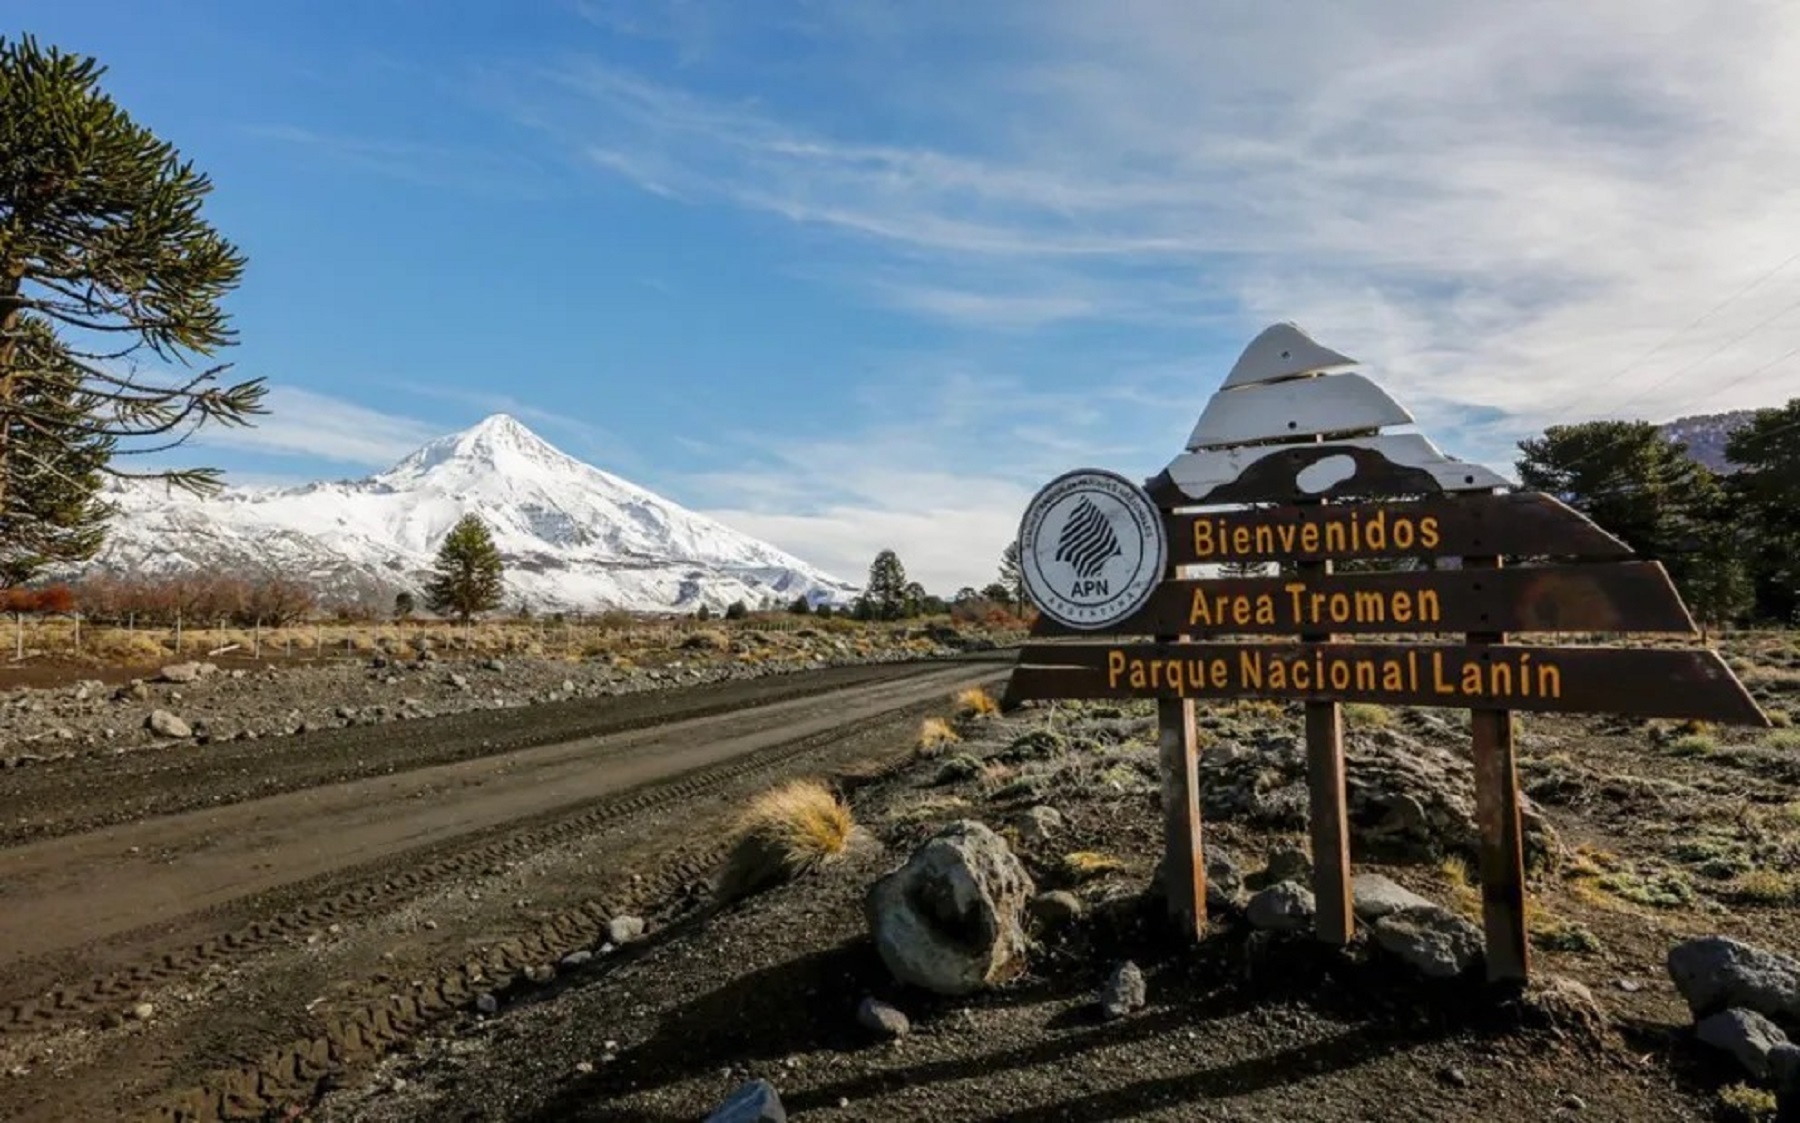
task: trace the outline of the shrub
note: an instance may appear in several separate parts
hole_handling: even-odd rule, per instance
[[[1683,757],[1696,757],[1708,755],[1717,749],[1717,741],[1711,736],[1704,733],[1689,733],[1678,737],[1669,744],[1668,751],[1673,755]]]
[[[941,717],[928,717],[923,722],[919,731],[917,748],[920,754],[926,756],[935,756],[947,745],[960,741],[960,735]]]
[[[972,779],[981,774],[983,766],[978,759],[966,753],[959,753],[945,761],[939,770],[936,779],[937,784],[948,784]]]
[[[721,877],[719,895],[722,900],[734,900],[774,884],[791,879],[844,853],[855,825],[851,809],[829,788],[815,780],[796,780],[763,793],[752,800],[738,821],[734,842]]]
[[[999,705],[983,688],[971,687],[959,692],[953,699],[956,716],[962,719],[995,715],[999,712]]]
[[[744,601],[740,600],[731,603],[726,609],[725,618],[732,621],[743,620],[748,616],[748,608]]]
[[[1378,704],[1353,702],[1345,704],[1342,708],[1344,718],[1347,724],[1354,727],[1369,728],[1388,728],[1395,724],[1394,714],[1386,707]]]
[[[1776,1118],[1778,1107],[1775,1095],[1770,1091],[1742,1083],[1736,1083],[1719,1090],[1720,1118],[1728,1123],[1769,1123]]]

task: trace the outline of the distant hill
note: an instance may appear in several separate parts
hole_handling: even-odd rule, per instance
[[[1716,472],[1727,473],[1736,471],[1738,466],[1730,462],[1725,455],[1725,445],[1730,434],[1750,421],[1754,415],[1753,409],[1721,413],[1689,416],[1663,424],[1660,429],[1669,439],[1685,443],[1690,457]]]

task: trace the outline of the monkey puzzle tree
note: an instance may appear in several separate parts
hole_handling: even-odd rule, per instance
[[[199,215],[212,184],[172,147],[129,117],[98,85],[104,70],[95,60],[42,47],[28,37],[0,40],[0,520],[14,575],[36,554],[50,560],[79,560],[102,516],[92,502],[102,475],[158,479],[194,491],[217,487],[219,471],[205,468],[128,471],[113,464],[114,457],[163,451],[180,444],[205,423],[244,424],[263,411],[261,379],[221,386],[222,364],[196,369],[193,363],[236,341],[220,302],[240,281],[245,259]]]
[[[504,591],[502,559],[484,522],[475,513],[464,516],[451,530],[440,547],[434,567],[434,574],[425,587],[426,603],[432,611],[441,615],[454,615],[465,624],[476,613],[494,609],[502,603]]]

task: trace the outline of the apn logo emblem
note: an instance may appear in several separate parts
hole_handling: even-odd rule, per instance
[[[1070,564],[1078,580],[1071,591],[1073,595],[1083,597],[1104,594],[1109,591],[1106,581],[1099,579],[1108,561],[1123,556],[1123,551],[1108,519],[1090,499],[1082,497],[1064,524],[1053,560]]]
[[[1140,609],[1164,575],[1167,551],[1161,514],[1140,487],[1115,472],[1084,470],[1063,474],[1033,497],[1020,525],[1020,570],[1031,602],[1047,616],[1071,628],[1100,628],[1125,618]]]

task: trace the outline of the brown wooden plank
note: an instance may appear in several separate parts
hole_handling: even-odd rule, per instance
[[[1660,563],[1632,561],[1594,564],[1339,574],[1306,569],[1288,576],[1167,581],[1157,588],[1140,612],[1103,630],[1074,630],[1041,614],[1031,629],[1036,637],[1108,634],[1146,636],[1182,632],[1194,636],[1271,634],[1293,635],[1324,627],[1337,634],[1515,632],[1619,632],[1696,634],[1696,625]]]
[[[1313,886],[1316,904],[1314,931],[1317,939],[1331,946],[1347,946],[1355,931],[1349,852],[1348,820],[1341,702],[1334,700],[1308,702],[1305,707],[1305,724],[1309,799],[1309,832],[1313,861]],[[1308,579],[1329,579],[1331,564],[1328,560],[1301,563]],[[1330,644],[1330,633],[1310,632],[1302,637],[1306,644]]]
[[[1471,711],[1472,751],[1480,845],[1479,873],[1482,890],[1485,956],[1488,979],[1494,982],[1523,981],[1528,977],[1530,960],[1525,910],[1524,844],[1511,711],[1484,709]],[[1506,643],[1504,633],[1478,630],[1467,637],[1472,648]],[[1502,563],[1499,558],[1471,558],[1465,563],[1475,571],[1498,576]]]
[[[1158,740],[1164,815],[1164,885],[1169,912],[1179,939],[1196,942],[1204,937],[1207,927],[1205,866],[1200,815],[1195,704],[1192,700],[1162,699],[1158,701]]]
[[[1172,513],[1165,517],[1171,556],[1176,564],[1436,556],[1453,557],[1494,555],[1622,560],[1633,555],[1628,546],[1558,499],[1540,492],[1515,492],[1373,504],[1290,505],[1209,512]],[[1157,500],[1167,506],[1183,506],[1181,497],[1164,495]]]
[[[1008,691],[1011,698],[1255,697],[1551,712],[1587,712],[1694,719],[1766,727],[1769,721],[1717,653],[1709,650],[1518,646],[1482,649],[1460,645],[1342,644],[1307,646],[1278,642],[1237,644],[1033,644],[1023,648]]]

